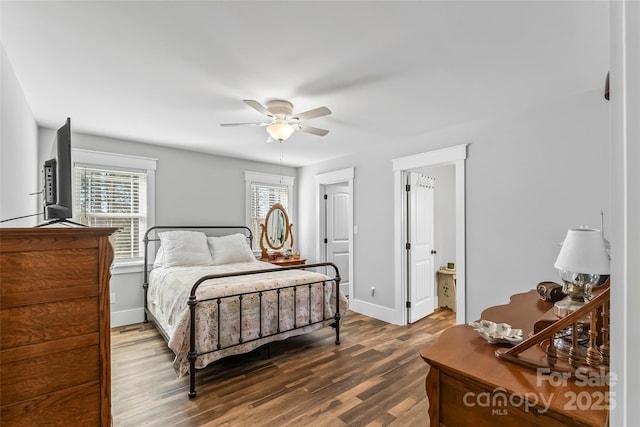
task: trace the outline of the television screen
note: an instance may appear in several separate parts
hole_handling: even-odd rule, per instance
[[[44,194],[44,207],[46,220],[64,220],[72,217],[72,184],[71,137],[70,118],[67,118],[66,122],[57,132],[53,145],[51,154],[52,158],[46,161],[43,166]]]

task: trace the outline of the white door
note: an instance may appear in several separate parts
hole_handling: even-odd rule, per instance
[[[349,295],[349,222],[348,218],[349,200],[349,190],[347,185],[341,184],[333,184],[325,186],[326,227],[325,242],[326,246],[325,259],[329,262],[335,263],[339,270],[341,278],[340,288],[345,295]]]
[[[409,172],[407,179],[407,211],[408,217],[407,246],[408,298],[407,307],[408,311],[407,322],[412,323],[432,313],[436,307],[435,293],[434,240],[434,196],[433,179],[417,173]]]

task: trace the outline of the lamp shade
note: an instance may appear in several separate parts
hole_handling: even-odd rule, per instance
[[[270,135],[270,136],[276,140],[281,141],[287,140],[291,135],[294,132],[295,128],[287,123],[286,122],[276,121],[275,123],[271,124],[267,127],[267,131]]]
[[[610,262],[608,254],[606,250],[604,240],[599,230],[582,228],[580,229],[569,229],[555,263],[554,267],[562,271],[568,271],[576,273],[593,274],[609,274],[610,270]]]

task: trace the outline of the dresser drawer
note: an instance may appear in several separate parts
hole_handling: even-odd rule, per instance
[[[0,350],[50,341],[99,331],[98,306],[98,297],[70,299],[56,302],[17,307],[5,308],[0,311],[0,316],[2,327],[2,334],[0,340]]]
[[[0,410],[0,415],[3,425],[15,427],[31,427],[43,424],[43,420],[47,420],[46,426],[54,426],[67,427],[71,425],[75,427],[94,427],[100,425],[100,386],[96,383],[91,383],[48,394],[10,405],[2,406]]]
[[[82,248],[78,249],[63,249],[48,251],[18,252],[3,252],[0,262],[0,269],[2,273],[2,299],[13,294],[22,294],[36,291],[57,290],[95,284],[99,282],[98,253],[98,248]]]
[[[62,347],[59,352],[54,352],[30,358],[26,358],[5,363],[4,357],[0,366],[0,374],[2,378],[2,387],[0,391],[0,399],[3,406],[41,395],[88,383],[99,383],[99,349],[98,344],[71,350]]]

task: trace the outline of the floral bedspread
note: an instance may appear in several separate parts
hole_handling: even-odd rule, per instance
[[[222,349],[199,356],[196,361],[196,368],[202,368],[214,361],[233,354],[246,353],[266,343],[310,332],[333,322],[337,288],[334,281],[322,274],[305,270],[290,270],[209,280],[201,284],[196,295],[199,302],[196,309],[196,348],[199,353],[218,349],[218,309],[221,318],[219,343]],[[196,281],[205,275],[275,268],[272,264],[256,261],[210,266],[156,268],[150,272],[147,306],[169,338],[168,344],[175,354],[174,367],[178,376],[184,375],[189,369],[187,357],[189,349],[189,311],[187,303],[190,291]],[[262,319],[260,319],[260,297],[256,294],[242,296],[242,302],[238,297],[226,298],[223,297],[257,290],[262,291]],[[347,298],[340,292],[340,311],[343,317],[347,309]],[[293,288],[281,289],[286,286],[316,282],[310,286],[296,287],[295,302]],[[279,317],[277,306],[278,297],[280,302]],[[278,333],[274,336],[259,338],[265,335]],[[213,301],[202,301],[213,297]],[[302,328],[293,330],[294,325]],[[320,322],[324,317],[330,320]]]

